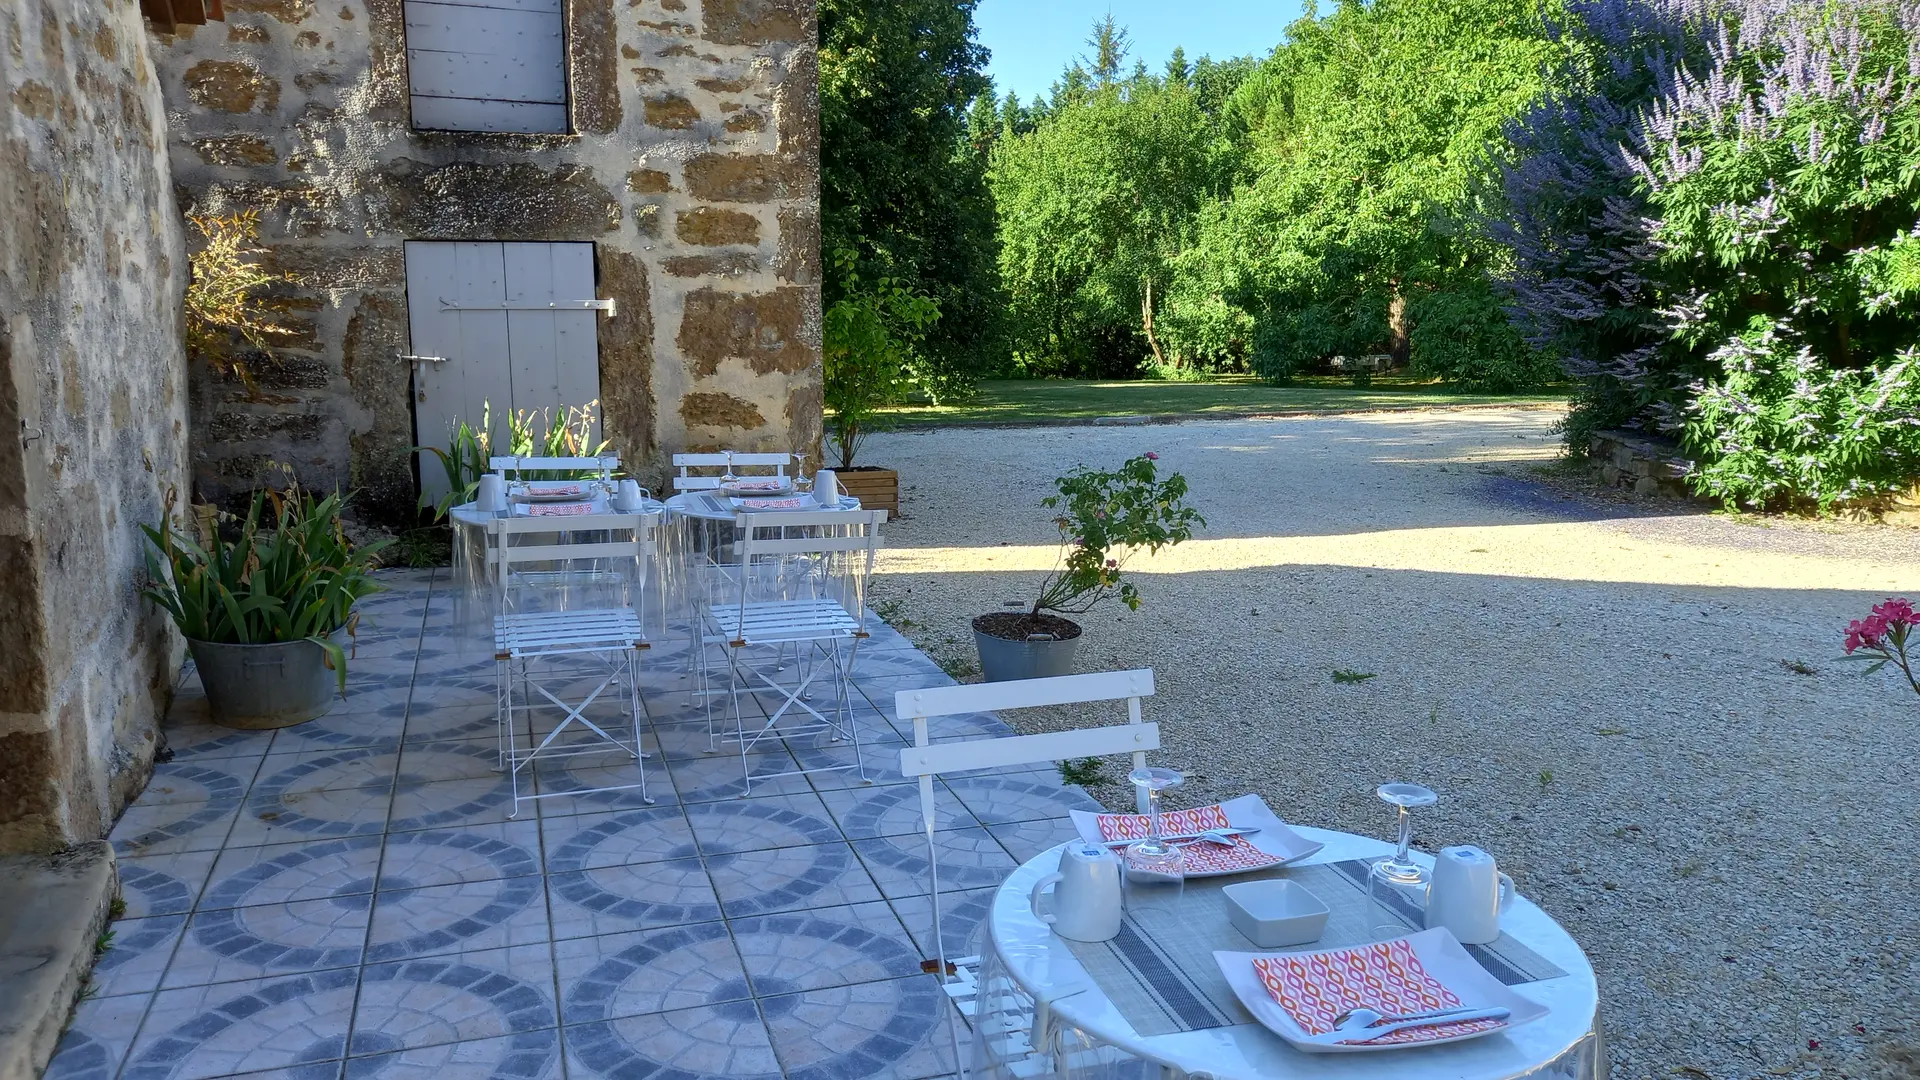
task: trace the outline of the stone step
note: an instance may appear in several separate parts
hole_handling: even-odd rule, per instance
[[[113,851],[106,841],[94,841],[53,856],[0,856],[0,1080],[37,1080],[47,1065],[95,959],[95,946],[108,921],[111,903],[119,892]]]

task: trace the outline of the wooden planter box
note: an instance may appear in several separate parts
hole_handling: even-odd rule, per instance
[[[897,471],[870,467],[857,467],[835,472],[839,483],[847,494],[859,499],[864,509],[886,509],[890,516],[899,516],[899,480]]]

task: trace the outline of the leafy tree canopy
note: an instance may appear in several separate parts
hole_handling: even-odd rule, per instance
[[[988,54],[974,39],[973,12],[977,0],[819,0],[819,25],[822,149],[822,250],[854,252],[853,269],[869,280],[887,279],[932,298],[945,316],[928,332],[911,375],[922,388],[938,395],[963,391],[969,380],[1004,352],[999,316],[1004,307],[997,279],[993,206],[984,181],[984,160],[968,146],[968,108],[992,87],[983,70]],[[847,295],[850,278],[829,268],[822,297],[829,308]]]

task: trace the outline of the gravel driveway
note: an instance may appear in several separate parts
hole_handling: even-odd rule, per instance
[[[1553,410],[1427,412],[1158,426],[945,431],[874,436],[862,458],[901,469],[907,500],[875,584],[876,604],[942,661],[971,662],[968,617],[1026,598],[1054,558],[1053,531],[1037,501],[1073,463],[1107,467],[1148,448],[1185,476],[1209,524],[1193,542],[1133,565],[1147,603],[1135,614],[1111,603],[1086,618],[1079,670],[1153,666],[1159,684],[1148,715],[1163,725],[1163,761],[1190,771],[1189,802],[1254,791],[1290,820],[1386,836],[1390,817],[1372,790],[1385,779],[1415,779],[1439,790],[1442,802],[1416,819],[1422,847],[1478,842],[1586,946],[1599,972],[1615,1077],[1919,1076],[1920,849],[1914,833],[1920,702],[1904,686],[1836,661],[1843,624],[1889,593],[1920,594],[1920,532],[1902,528],[1741,519],[1593,500],[1542,481],[1539,470],[1557,455]],[[1074,719],[1039,713],[1008,717],[1031,730]],[[1377,675],[1357,685],[1333,682],[1335,668]],[[1115,806],[1131,796],[1109,786],[1098,793]]]

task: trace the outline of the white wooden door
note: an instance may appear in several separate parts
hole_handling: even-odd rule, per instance
[[[505,451],[506,417],[514,410],[550,410],[556,417],[566,406],[580,407],[600,398],[596,319],[603,304],[595,298],[592,244],[588,243],[407,242],[406,252],[416,445],[446,448],[452,426],[463,420],[477,429],[490,405],[495,446]],[[436,498],[447,489],[444,472],[435,456],[423,452],[420,469],[422,488]]]

